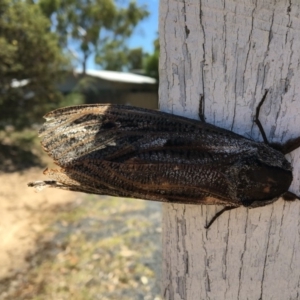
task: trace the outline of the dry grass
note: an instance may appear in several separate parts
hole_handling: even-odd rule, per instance
[[[33,177],[42,170],[22,168],[22,173],[14,171],[20,168],[12,159],[7,165],[11,167],[6,171],[2,170],[0,176],[5,182],[3,186],[4,192],[0,193],[0,201],[2,206],[1,224],[6,224],[7,230],[0,232],[0,238],[4,239],[9,233],[11,238],[6,249],[11,256],[13,249],[19,248],[16,255],[12,255],[11,266],[1,278],[0,283],[0,299],[31,300],[70,299],[74,300],[105,299],[160,299],[161,235],[161,221],[160,204],[138,200],[107,197],[93,196],[62,191],[46,190],[38,194],[23,185],[27,182],[40,178]],[[45,160],[37,148],[38,144],[34,137],[30,143],[34,147],[26,149],[26,155],[34,155],[41,166]],[[6,145],[13,145],[6,136]],[[17,139],[10,136],[10,141]],[[14,230],[15,226],[19,226],[18,230]],[[20,138],[24,142],[24,138]]]

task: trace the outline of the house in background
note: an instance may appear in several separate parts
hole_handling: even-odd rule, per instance
[[[79,91],[85,95],[86,103],[105,103],[124,104],[154,109],[158,109],[158,87],[156,79],[141,75],[130,73],[113,71],[99,70],[87,70],[84,76],[81,71],[77,71],[67,74],[64,81],[57,85],[59,90],[66,95],[74,92]]]

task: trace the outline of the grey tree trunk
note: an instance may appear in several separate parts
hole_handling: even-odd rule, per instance
[[[268,97],[262,108],[260,119],[270,141],[282,142],[300,135],[300,32],[300,0],[254,0],[250,1],[216,0],[161,0],[160,9],[160,110],[197,119],[200,95],[205,97],[205,114],[207,122],[257,140],[263,140],[253,120],[256,107],[266,89],[269,89]],[[271,205],[250,210],[242,207],[223,214],[207,231],[203,226],[222,207],[170,204],[163,204],[163,296],[167,299],[196,299],[281,299],[300,299],[300,201],[285,202],[281,199]],[[289,191],[299,194],[300,149],[286,156],[294,168],[294,179]]]

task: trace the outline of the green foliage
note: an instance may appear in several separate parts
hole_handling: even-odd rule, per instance
[[[159,41],[157,38],[154,42],[154,45],[155,49],[154,53],[148,56],[145,60],[145,67],[144,65],[145,72],[148,76],[156,78],[158,81],[159,75],[158,67],[159,61]]]
[[[13,172],[20,171],[33,166],[42,166],[43,160],[40,158],[44,156],[44,153],[40,146],[40,142],[37,137],[36,130],[29,129],[25,129],[21,131],[15,131],[7,125],[6,131],[0,129],[0,172]]]
[[[19,127],[24,127],[36,122],[41,121],[41,116],[48,110],[56,105],[60,99],[60,95],[56,90],[54,84],[62,69],[66,68],[67,63],[58,46],[58,42],[57,38],[53,33],[49,32],[50,24],[46,17],[42,14],[38,5],[27,3],[21,0],[10,1],[8,0],[0,0],[0,107],[0,127],[9,124]]]
[[[98,53],[95,60],[97,64],[99,64],[103,69],[108,70],[120,71],[126,66],[128,59],[127,60],[127,55],[128,49],[124,46],[122,42],[115,40],[114,40],[103,45],[101,51],[101,55]]]
[[[130,49],[130,50],[127,57],[128,57],[128,66],[129,70],[138,70],[143,68],[143,59],[145,55],[142,48],[133,48],[135,49]]]
[[[104,39],[105,42],[99,45],[95,61],[105,69],[110,70],[116,70],[120,71],[125,68],[130,70],[142,68],[142,58],[143,54],[141,48],[133,49],[128,49],[126,46],[126,39],[132,35],[134,29],[138,22],[148,16],[149,14],[146,9],[137,7],[136,2],[130,2],[128,8],[122,8],[118,10],[111,26],[111,32],[106,35]]]
[[[106,69],[119,70],[127,61],[126,55],[122,52],[126,50],[125,43],[126,39],[131,36],[136,25],[149,14],[145,7],[138,6],[135,1],[131,1],[126,8],[121,2],[117,5],[116,1],[110,0],[40,0],[39,4],[46,16],[51,17],[56,25],[56,30],[60,36],[60,41],[63,46],[67,46],[71,40],[79,45],[79,49],[82,55],[82,64],[84,72],[86,68],[86,62],[90,55],[96,53],[96,62]]]
[[[60,107],[71,106],[76,105],[80,105],[84,103],[85,102],[84,95],[82,93],[76,92],[72,92],[64,97],[64,98],[60,103]]]
[[[125,69],[130,70],[138,70],[143,69],[143,58],[145,55],[143,52],[142,48],[129,49],[123,45],[123,43],[119,41],[113,41],[108,43],[103,47],[101,57],[99,54],[96,58],[96,62],[104,69],[108,70],[121,71]]]

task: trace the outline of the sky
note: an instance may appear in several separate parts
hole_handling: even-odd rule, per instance
[[[129,39],[128,44],[129,48],[133,48],[142,47],[144,50],[144,52],[152,53],[154,50],[153,42],[158,36],[158,18],[159,4],[159,0],[137,0],[137,3],[141,6],[145,4],[150,14],[149,16],[138,24],[131,38]],[[94,63],[94,57],[89,57],[87,64],[87,69],[95,69],[98,67]]]

